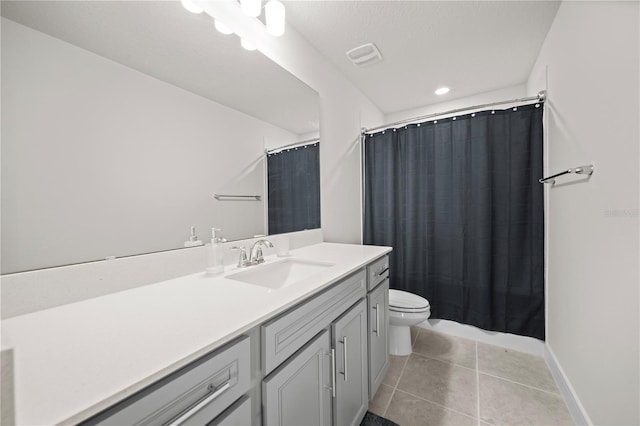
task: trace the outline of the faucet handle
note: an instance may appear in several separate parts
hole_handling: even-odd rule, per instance
[[[249,260],[248,262],[246,250],[244,246],[233,246],[231,249],[235,251],[239,251],[239,256],[238,260],[237,267],[242,268],[243,268],[249,265]]]
[[[252,259],[258,264],[263,263],[265,262],[263,254],[262,249],[259,245],[256,250],[255,257],[255,259]]]

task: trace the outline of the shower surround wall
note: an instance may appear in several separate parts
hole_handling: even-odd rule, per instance
[[[639,194],[639,54],[640,2],[562,2],[527,84],[530,96],[546,86],[548,90],[546,113],[548,172],[554,173],[570,167],[593,163],[596,171],[586,182],[568,184],[576,178],[564,177],[553,187],[548,186],[547,233],[547,346],[589,421],[595,424],[620,425],[639,424],[639,335]]]

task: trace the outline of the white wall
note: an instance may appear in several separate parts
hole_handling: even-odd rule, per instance
[[[548,172],[557,172],[567,168],[591,163],[595,164],[595,174],[587,181],[571,184],[572,178],[560,179],[554,187],[547,186],[548,265],[547,278],[547,344],[590,421],[596,424],[639,424],[639,334],[639,231],[638,218],[639,196],[639,28],[639,2],[581,2],[565,1],[561,5],[529,79],[528,92],[533,95],[543,86],[548,85],[548,100],[545,107],[547,134]]]
[[[200,239],[208,241],[211,226],[222,227],[226,238],[235,239],[264,233],[264,202],[229,203],[212,199],[214,193],[264,194],[264,146],[268,141],[280,145],[298,140],[298,136],[49,36],[2,18],[2,273],[21,270],[180,247],[189,235],[189,226],[196,225]]]

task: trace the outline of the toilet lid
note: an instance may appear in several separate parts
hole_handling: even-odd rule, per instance
[[[404,291],[393,289],[389,289],[389,304],[390,308],[405,310],[424,310],[430,307],[428,300],[418,295]]]

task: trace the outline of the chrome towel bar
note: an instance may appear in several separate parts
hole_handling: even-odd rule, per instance
[[[566,170],[556,174],[543,178],[539,179],[539,183],[555,184],[555,178],[567,174],[581,174],[592,175],[594,171],[594,165],[585,165],[583,166],[579,166],[574,168],[570,168]]]
[[[218,200],[221,201],[239,200],[252,201],[261,201],[262,196],[258,195],[232,195],[218,194],[214,194],[213,197]]]

